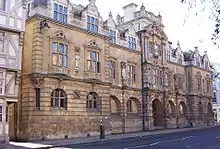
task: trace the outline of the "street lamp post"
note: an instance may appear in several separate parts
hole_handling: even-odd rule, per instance
[[[125,133],[125,111],[126,113],[125,108],[125,100],[124,96],[125,92],[124,90],[125,86],[126,72],[126,63],[125,62],[121,62],[121,74],[122,88],[122,133]]]
[[[177,74],[175,75],[174,76],[174,80],[175,94],[176,109],[176,127],[179,128],[179,104],[178,100],[179,90],[179,85],[181,84],[178,84],[178,78]]]
[[[105,132],[103,124],[103,120],[102,107],[102,98],[100,97],[99,96],[100,100],[100,139],[105,139]]]
[[[175,93],[176,97],[176,127],[179,128],[179,108],[178,97],[179,91],[176,87]]]

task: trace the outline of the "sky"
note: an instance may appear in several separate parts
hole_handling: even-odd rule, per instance
[[[199,5],[194,9],[188,10],[188,5],[181,4],[180,0],[96,0],[96,5],[100,13],[104,20],[106,20],[110,11],[115,19],[118,13],[123,17],[123,11],[122,7],[132,2],[137,4],[138,6],[137,10],[139,10],[142,3],[145,5],[147,11],[155,13],[156,15],[160,13],[163,18],[163,23],[165,27],[164,29],[167,35],[169,40],[173,43],[173,47],[176,47],[178,40],[180,44],[183,51],[185,51],[189,49],[194,50],[194,46],[198,46],[201,55],[207,50],[211,63],[220,63],[220,59],[219,57],[220,53],[220,49],[218,47],[214,46],[210,39],[214,29],[214,21],[210,20],[209,17],[210,13],[209,12],[210,9],[205,9],[205,11],[200,11],[203,9],[203,5]],[[81,4],[84,6],[88,5],[89,0],[69,0],[76,4]],[[210,5],[206,4],[206,7],[210,7]],[[196,15],[196,12],[199,12],[198,15]]]

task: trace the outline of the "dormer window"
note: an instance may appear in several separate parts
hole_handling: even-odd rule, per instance
[[[5,11],[6,9],[6,0],[0,0],[0,11]]]
[[[116,43],[116,31],[115,31],[111,29],[110,29],[109,33],[110,31],[110,43]]]
[[[128,48],[134,50],[136,50],[136,39],[134,37],[128,36]]]
[[[53,15],[54,20],[65,23],[67,23],[67,14],[68,10],[67,7],[66,7],[62,5],[56,4],[55,2],[54,7],[54,15],[53,13],[54,17]]]
[[[87,18],[87,30],[93,32],[98,33],[98,19],[94,17],[88,15]]]

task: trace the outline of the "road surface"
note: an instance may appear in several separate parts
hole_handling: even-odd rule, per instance
[[[92,143],[82,144],[63,146],[63,148],[76,149],[220,149],[220,127],[213,127],[215,128],[211,128],[196,130],[183,132],[179,132],[170,134],[166,134],[150,136],[131,138],[119,140],[112,140],[104,142],[100,142]]]

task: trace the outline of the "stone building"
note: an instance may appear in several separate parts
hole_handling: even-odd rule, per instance
[[[202,58],[198,53],[198,51],[184,54],[189,57],[184,60],[184,56],[180,48],[174,49],[169,48],[168,39],[163,30],[162,19],[161,14],[157,16],[150,12],[146,11],[143,5],[140,7],[140,11],[136,11],[137,5],[133,3],[124,6],[124,16],[117,15],[115,22],[110,11],[108,18],[105,22],[99,13],[94,0],[89,0],[89,4],[85,7],[81,5],[75,5],[66,0],[42,1],[37,0],[28,2],[26,29],[24,44],[22,74],[21,96],[18,114],[14,116],[19,120],[15,127],[19,129],[15,135],[19,140],[31,140],[65,138],[95,135],[100,134],[100,125],[103,125],[106,134],[123,133],[143,130],[143,123],[145,129],[154,129],[165,126],[166,119],[166,127],[183,127],[188,125],[188,119],[191,118],[190,122],[198,122],[198,101],[202,101],[202,108],[204,112],[202,120],[207,120],[207,108],[208,100],[213,97],[197,96],[197,86],[193,86],[197,81],[197,72],[201,74],[200,77],[203,81],[202,87],[206,84],[204,81],[212,79],[202,75],[211,74],[210,68],[204,68],[204,60],[208,60],[206,55]],[[141,50],[144,50],[145,56],[145,85],[148,96],[144,101],[144,110],[142,110],[142,100],[141,87],[142,83],[141,70]],[[193,60],[199,56],[201,64],[200,66],[193,66]],[[191,84],[186,84],[186,73],[190,78]],[[174,105],[180,105],[178,115]],[[176,59],[181,54],[181,64]],[[167,61],[165,53],[169,54],[170,59]],[[174,84],[179,88],[174,91]],[[176,80],[181,82],[174,83],[174,76]],[[192,88],[188,91],[187,85]],[[162,92],[163,94],[165,98],[160,97]],[[186,99],[190,98],[190,104]]]
[[[0,143],[7,143],[8,139],[8,135],[9,129],[8,125],[9,121],[8,116],[12,114],[9,107],[13,107],[15,102],[17,102],[19,97],[19,82],[21,70],[21,64],[22,50],[24,30],[25,20],[25,2],[22,0],[0,0]],[[15,122],[10,120],[10,124]]]

